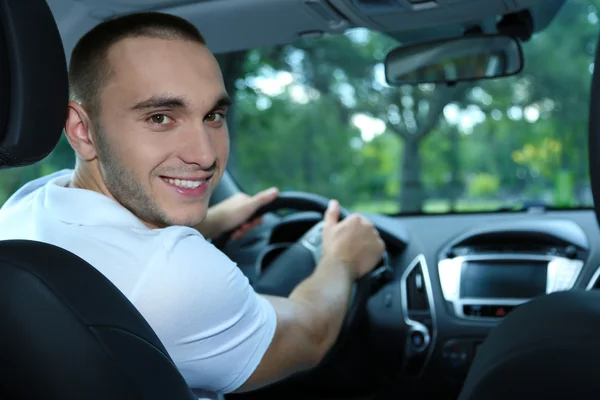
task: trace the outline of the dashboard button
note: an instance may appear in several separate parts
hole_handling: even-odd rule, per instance
[[[497,317],[503,317],[505,316],[507,312],[505,308],[503,307],[498,307],[495,312],[494,316]]]
[[[423,347],[425,343],[425,337],[423,333],[419,331],[414,331],[413,333],[412,331],[410,338],[411,342],[414,347],[419,349]]]
[[[444,360],[445,368],[448,375],[454,380],[461,381],[465,378],[474,357],[476,344],[480,341],[466,339],[466,340],[459,339],[457,340],[451,340],[445,343],[442,352],[442,356]]]
[[[509,305],[463,305],[463,311],[465,315],[471,317],[494,318],[503,318],[517,306]]]
[[[483,306],[479,305],[464,305],[463,308],[464,315],[476,317],[481,317],[482,315],[483,310]]]

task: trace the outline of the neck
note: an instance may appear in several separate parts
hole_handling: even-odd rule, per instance
[[[85,162],[78,161],[71,180],[68,186],[74,188],[90,190],[104,195],[114,200],[116,200],[112,195],[106,186],[100,173],[99,166],[95,165],[91,165],[95,162]]]
[[[109,191],[100,172],[100,168],[96,161],[89,162],[78,160],[70,182],[67,187],[90,190],[102,194],[122,205]],[[157,229],[161,227],[143,220],[136,215],[140,221],[150,229]]]

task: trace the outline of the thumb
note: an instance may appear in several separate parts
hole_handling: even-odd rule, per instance
[[[339,203],[335,200],[330,200],[326,211],[324,217],[325,227],[330,227],[336,224],[339,220],[340,212]]]

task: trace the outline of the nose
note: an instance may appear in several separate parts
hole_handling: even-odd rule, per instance
[[[184,134],[180,144],[180,157],[186,164],[195,164],[206,170],[211,169],[216,164],[217,155],[212,141],[212,137],[203,124],[200,125],[186,131]]]

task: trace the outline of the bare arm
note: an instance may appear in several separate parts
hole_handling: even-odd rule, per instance
[[[288,298],[265,296],[272,304],[277,314],[277,328],[272,342],[258,367],[250,378],[237,392],[253,390],[280,380],[290,375],[316,366],[335,342],[339,333],[348,307],[353,281],[352,272],[344,263],[332,257],[323,259],[313,274],[299,285]]]
[[[338,224],[339,214],[339,205],[333,200],[325,213],[323,231],[323,256],[312,275],[300,284],[288,298],[267,297],[276,311],[277,325],[273,340],[253,374],[238,391],[249,391],[273,383],[295,373],[316,366],[335,342],[340,332],[350,299],[353,282],[373,269],[386,247],[372,224],[362,217],[354,214]]]

